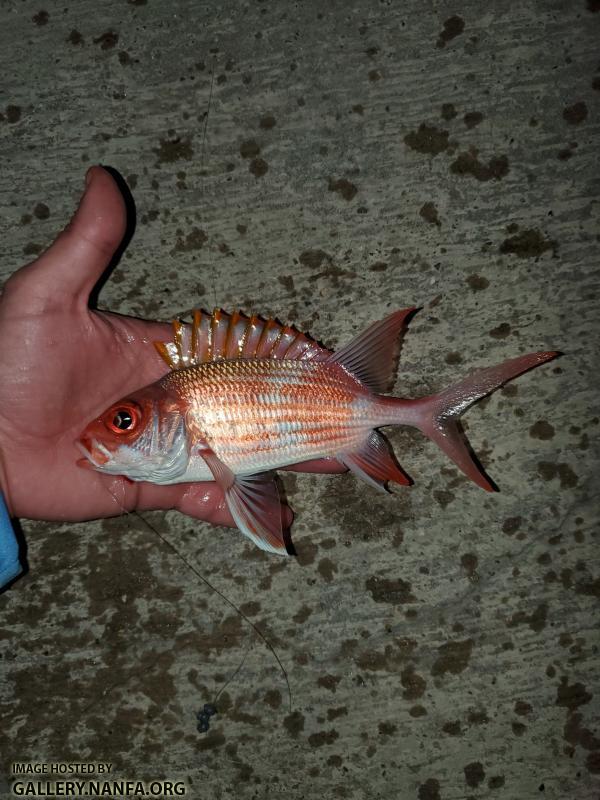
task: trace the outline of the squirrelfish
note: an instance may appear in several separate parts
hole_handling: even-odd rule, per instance
[[[298,331],[270,320],[216,311],[210,316],[195,311],[192,326],[174,321],[174,342],[154,344],[172,370],[158,381],[117,401],[87,426],[77,443],[95,470],[159,484],[215,480],[222,489],[231,515],[241,531],[263,549],[278,554],[287,554],[285,525],[273,470],[314,459],[333,458],[375,488],[385,490],[388,480],[405,486],[412,483],[400,467],[379,428],[403,424],[416,427],[436,443],[476,485],[492,492],[495,487],[474,461],[457,420],[468,407],[513,378],[557,356],[556,351],[527,354],[481,370],[440,393],[418,399],[404,399],[386,395],[395,377],[401,335],[415,308],[398,311],[377,322],[334,354]]]

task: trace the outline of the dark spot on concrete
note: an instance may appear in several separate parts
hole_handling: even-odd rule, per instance
[[[429,223],[434,224],[439,227],[441,224],[438,214],[437,208],[433,202],[429,201],[424,204],[419,211],[419,215]]]
[[[462,673],[468,665],[471,655],[473,647],[473,642],[470,638],[462,641],[448,642],[438,648],[438,657],[434,663],[431,670],[431,674],[435,676],[442,676],[448,673],[456,675]]]
[[[266,704],[275,709],[279,708],[281,706],[282,700],[281,694],[278,690],[274,689],[269,689],[265,694],[264,700]]]
[[[511,728],[514,735],[518,737],[522,736],[526,732],[527,728],[525,724],[518,722],[511,722]]]
[[[460,736],[462,732],[460,721],[456,720],[457,721],[449,721],[445,723],[442,727],[442,731],[447,734],[453,736]]]
[[[328,709],[327,714],[327,718],[329,722],[337,718],[348,715],[348,711],[346,705],[341,707],[333,708]]]
[[[581,101],[567,107],[563,110],[563,117],[568,124],[576,125],[580,124],[588,117],[588,110],[585,102]]]
[[[361,104],[357,104],[352,106],[352,109],[353,113],[360,115],[364,115],[364,106]]]
[[[247,616],[254,616],[261,611],[261,603],[254,601],[248,601],[248,602],[241,604],[239,608],[242,613]]]
[[[568,682],[568,677],[562,676],[560,685],[557,688],[557,696],[555,705],[567,708],[572,712],[580,706],[589,703],[593,696],[588,692],[583,684],[578,682],[571,685]]]
[[[378,726],[378,730],[380,735],[390,736],[394,734],[397,730],[397,726],[392,723],[383,721],[385,722],[379,722]]]
[[[257,178],[263,177],[267,172],[269,168],[267,163],[264,159],[260,158],[254,158],[250,163],[249,167],[249,171]]]
[[[294,622],[298,624],[303,624],[308,618],[312,614],[312,610],[308,605],[303,605],[297,612],[293,617]]]
[[[508,158],[504,155],[491,158],[487,165],[478,159],[478,150],[474,147],[467,152],[460,153],[450,166],[450,170],[455,174],[462,176],[471,176],[482,182],[486,182],[492,180],[500,180],[508,174],[509,170],[509,165]]]
[[[514,517],[510,517],[505,519],[502,527],[503,532],[509,536],[514,534],[520,527],[522,522],[522,518],[518,516]]]
[[[507,323],[502,323],[494,329],[490,330],[489,335],[497,339],[503,339],[507,337],[511,332],[511,326]]]
[[[414,718],[419,718],[427,715],[427,711],[425,707],[419,704],[412,706],[409,710],[409,715]]]
[[[184,138],[177,137],[170,139],[159,139],[160,148],[154,150],[158,157],[157,163],[174,163],[180,160],[191,160],[194,154],[190,137]]]
[[[446,151],[449,147],[449,131],[421,123],[418,130],[409,133],[403,138],[406,145],[417,152],[434,156]]]
[[[440,33],[436,45],[439,49],[444,48],[448,42],[463,33],[465,25],[464,20],[460,17],[454,14],[453,16],[445,20],[443,24],[443,29]]]
[[[438,780],[431,778],[424,782],[426,783],[421,784],[418,790],[418,796],[419,800],[441,800],[440,793],[440,785]]]
[[[493,776],[488,780],[488,785],[490,789],[497,789],[502,787],[505,783],[505,776]]]
[[[293,292],[295,287],[293,277],[291,276],[277,276],[278,281],[288,292]]]
[[[187,252],[200,250],[208,240],[207,234],[202,230],[195,226],[194,226],[191,232],[183,236],[182,232],[178,231],[179,235],[174,248],[172,252]]]
[[[33,218],[34,217],[30,214],[24,214],[21,216],[20,223],[21,225],[25,225],[30,224]]]
[[[50,214],[48,206],[46,204],[39,202],[35,207],[33,211],[34,214],[37,219],[44,220],[48,218]]]
[[[464,115],[463,120],[465,125],[468,129],[472,129],[478,125],[483,121],[484,117],[483,113],[477,112],[468,112]]]
[[[595,774],[600,774],[600,751],[596,751],[589,754],[586,760],[586,767],[590,773]]]
[[[305,717],[298,711],[294,711],[287,715],[283,720],[283,724],[288,734],[294,738],[297,738],[304,729],[305,723]]]
[[[489,281],[484,277],[482,277],[476,274],[472,274],[467,278],[467,282],[469,286],[472,291],[479,291],[484,290],[489,287]]]
[[[266,115],[261,118],[259,122],[259,125],[262,129],[269,130],[276,126],[276,120],[274,116],[270,115]]]
[[[395,605],[417,602],[417,600],[411,592],[412,587],[410,583],[401,579],[391,580],[371,576],[365,583],[365,587],[371,594],[374,601],[380,603],[387,603]]]
[[[15,124],[20,120],[21,116],[21,107],[14,105],[8,105],[5,110],[6,116],[6,120],[11,124]]]
[[[449,121],[457,116],[457,112],[453,103],[444,103],[441,108],[441,115],[444,120]]]
[[[595,732],[582,726],[582,722],[583,716],[579,713],[570,713],[564,726],[563,735],[566,741],[570,744],[574,746],[578,745],[587,750],[591,751],[600,749],[600,740],[596,737]]]
[[[212,730],[204,737],[197,741],[195,746],[198,750],[203,751],[215,749],[223,746],[226,742],[225,736],[219,731]]]
[[[240,235],[245,235],[247,232],[247,225],[239,224],[237,224],[236,227],[237,230]]]
[[[334,575],[337,571],[337,568],[333,562],[328,558],[324,558],[320,560],[317,568],[319,573],[328,584],[333,580]]]
[[[381,272],[386,271],[388,267],[388,263],[380,261],[381,262],[376,262],[369,266],[369,270],[373,272]]]
[[[421,698],[425,691],[427,685],[425,679],[415,671],[414,665],[410,664],[401,673],[401,682],[404,689],[403,694],[403,698],[409,700],[415,700]]]
[[[135,6],[144,6],[147,4],[147,0],[127,0],[128,3]]]
[[[249,158],[251,159],[257,157],[260,153],[260,147],[255,140],[248,140],[241,143],[240,148],[240,155],[245,159]]]
[[[120,50],[118,54],[118,59],[121,65],[126,66],[130,65],[133,61],[133,60],[128,52],[124,50]]]
[[[461,558],[461,564],[467,573],[467,574],[471,579],[474,576],[478,565],[478,560],[477,556],[471,553],[465,553]]]
[[[72,45],[77,46],[84,44],[84,39],[81,33],[75,29],[73,29],[67,38],[67,42],[71,43]]]
[[[539,230],[535,229],[528,229],[504,240],[501,244],[499,249],[501,254],[513,254],[520,258],[537,258],[550,249],[555,256],[559,247],[556,242],[545,238]]]
[[[594,579],[596,580],[582,581],[575,584],[575,592],[578,594],[600,598],[600,578]]]
[[[570,159],[574,155],[574,151],[576,148],[571,149],[569,146],[560,150],[557,155],[557,159],[562,161],[566,161]]]
[[[475,789],[485,778],[485,772],[481,763],[477,761],[478,762],[472,762],[465,766],[464,769],[465,779],[468,786]]]
[[[535,632],[540,632],[545,628],[547,619],[548,609],[547,603],[540,603],[537,607],[531,614],[521,611],[515,613],[507,622],[507,627],[516,627],[520,625],[526,624]]]
[[[324,261],[331,263],[332,261],[331,256],[324,251],[316,249],[318,250],[309,250],[302,252],[299,256],[300,263],[312,269],[316,269],[320,268]]]
[[[49,15],[47,11],[42,10],[35,14],[32,18],[34,23],[39,26],[43,26],[47,24],[49,19]]]
[[[380,71],[376,69],[373,69],[369,71],[368,76],[369,81],[374,82],[379,80],[383,77],[382,76]]]
[[[515,713],[520,716],[528,716],[532,711],[532,706],[528,703],[518,699],[515,703],[514,710]]]
[[[102,50],[106,50],[114,48],[117,43],[119,39],[119,35],[115,32],[111,30],[109,30],[97,38],[92,41],[96,44],[100,44]]]
[[[557,476],[560,480],[560,484],[561,488],[571,488],[576,486],[579,481],[578,477],[571,467],[565,463],[544,462],[538,462],[538,472],[543,479],[547,481],[554,480]]]
[[[463,357],[457,352],[453,351],[446,354],[445,359],[445,363],[452,365],[457,365],[463,363]]]
[[[306,539],[296,544],[297,554],[296,558],[299,565],[303,567],[313,564],[318,550],[318,546],[310,540]]]
[[[545,420],[538,420],[535,424],[530,427],[529,434],[532,438],[543,440],[548,440],[553,438],[555,434],[555,428]]]
[[[470,725],[483,725],[489,723],[489,718],[485,710],[473,710],[469,712],[467,719]]]
[[[41,244],[30,242],[23,247],[23,251],[24,255],[37,255],[42,252],[43,248]]]
[[[358,191],[357,187],[352,183],[346,179],[343,178],[335,180],[331,176],[328,180],[328,189],[329,191],[338,193],[341,197],[347,201],[351,201],[356,195]]]
[[[343,760],[341,756],[334,754],[327,759],[327,765],[339,768],[343,765]]]
[[[600,77],[594,77],[591,85],[593,90],[600,91]]]
[[[317,680],[317,684],[322,687],[333,693],[335,693],[341,678],[330,674],[322,676]]]
[[[435,490],[433,494],[435,501],[444,509],[455,499],[455,495],[453,492],[445,490]]]
[[[334,729],[327,731],[322,731],[312,734],[308,737],[308,741],[311,747],[315,748],[319,748],[324,746],[333,744],[339,737],[339,733]]]

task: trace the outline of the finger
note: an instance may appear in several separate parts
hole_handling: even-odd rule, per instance
[[[70,222],[53,243],[37,260],[21,269],[11,277],[5,286],[5,294],[25,303],[24,307],[31,313],[39,313],[55,306],[63,306],[70,300],[82,302],[87,306],[89,294],[107,266],[123,238],[126,227],[126,210],[123,197],[111,175],[101,167],[96,166],[89,169],[86,176],[86,188],[78,208]]]
[[[299,472],[329,474],[346,472],[347,468],[340,462],[334,458],[330,457],[308,460],[284,467],[281,467],[280,469]]]

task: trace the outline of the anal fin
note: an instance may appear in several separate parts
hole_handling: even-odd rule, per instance
[[[371,431],[361,448],[356,451],[337,455],[337,459],[344,464],[359,477],[379,490],[386,491],[386,482],[392,481],[401,485],[411,485],[411,481],[396,462],[386,439],[376,431]]]
[[[199,453],[210,469],[217,484],[223,489],[228,509],[241,532],[249,538],[261,549],[279,555],[289,555],[285,537],[286,531],[283,520],[283,508],[273,473],[263,473],[247,476],[237,476],[218,457],[210,447],[204,447]]]

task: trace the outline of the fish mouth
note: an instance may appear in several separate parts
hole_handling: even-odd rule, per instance
[[[112,457],[110,451],[103,445],[95,439],[87,436],[84,436],[75,441],[75,445],[85,458],[77,460],[77,465],[84,468],[102,470],[110,461]]]

